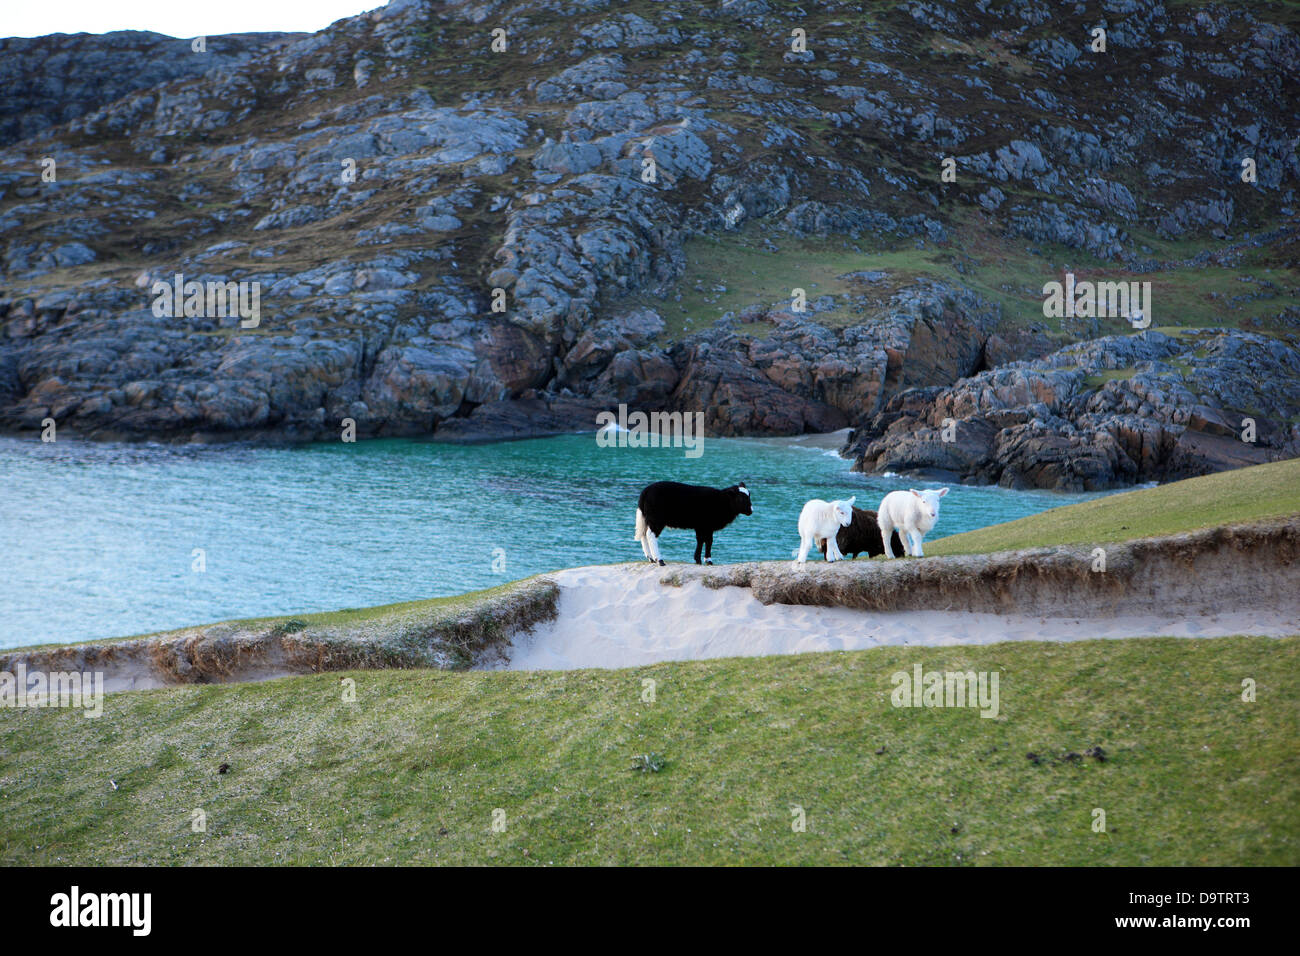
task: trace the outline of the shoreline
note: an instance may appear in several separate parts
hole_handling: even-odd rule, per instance
[[[898,646],[935,646],[1167,636],[1201,638],[1243,634],[1277,637],[1300,633],[1300,515],[1106,545],[1104,571],[1096,570],[1097,548],[1066,546],[904,560],[815,563],[796,569],[786,560],[714,566],[623,564],[574,568],[519,581],[490,595],[464,595],[453,608],[396,613],[380,607],[363,621],[326,624],[231,622],[132,639],[0,652],[0,670],[103,671],[108,692],[190,684],[250,682],[325,671],[427,667],[454,670],[617,668],[669,661]]]

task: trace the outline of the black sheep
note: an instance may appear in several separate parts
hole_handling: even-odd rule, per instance
[[[851,524],[840,529],[836,536],[837,546],[843,555],[855,558],[862,552],[866,552],[870,558],[884,553],[883,542],[877,520],[877,512],[853,507]],[[895,554],[903,554],[902,541],[896,529],[891,536]],[[818,539],[817,543],[824,556],[826,551],[826,539]]]
[[[711,551],[714,533],[729,525],[739,514],[752,515],[751,496],[743,483],[722,489],[671,482],[656,482],[646,487],[639,496],[636,517],[636,540],[641,542],[645,556],[653,563],[664,565],[658,546],[658,538],[666,527],[694,530],[696,535],[695,563],[701,564],[701,548],[705,554],[705,563],[711,564]]]

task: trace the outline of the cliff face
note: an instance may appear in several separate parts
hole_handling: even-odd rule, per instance
[[[425,434],[460,441],[594,427],[594,412],[617,403],[704,412],[711,432],[780,434],[860,424],[859,467],[939,466],[926,457],[866,447],[882,438],[906,448],[934,391],[1010,363],[1130,329],[1125,316],[1044,318],[1041,284],[1071,271],[1116,280],[1155,278],[1156,324],[1190,341],[1210,327],[1221,342],[1286,341],[1296,332],[1294,198],[1300,123],[1292,96],[1300,49],[1290,9],[1145,2],[1078,3],[1067,13],[1043,2],[789,5],[747,0],[718,5],[598,0],[462,3],[401,0],[309,36],[208,37],[207,54],[151,33],[4,41],[0,169],[0,428],[28,432],[47,420],[91,437],[332,439],[351,418],[359,435]],[[202,283],[245,283],[245,304],[257,293],[257,321],[211,307],[159,311],[156,287],[175,278]],[[1270,407],[1256,452],[1294,454],[1296,406]],[[1248,389],[1195,390],[1185,400],[1232,418]],[[1201,421],[1180,404],[1163,426],[1194,430]],[[1106,481],[1146,475],[1116,458]],[[999,477],[975,464],[950,470],[975,478]],[[1095,27],[1106,30],[1106,51],[1091,50]]]

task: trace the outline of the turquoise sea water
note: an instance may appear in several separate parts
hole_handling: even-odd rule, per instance
[[[714,563],[788,558],[798,544],[797,517],[804,500],[858,495],[857,505],[874,509],[890,489],[932,486],[920,481],[857,475],[833,452],[800,440],[707,439],[701,457],[688,459],[682,449],[600,448],[591,434],[485,445],[454,446],[401,439],[288,447],[134,445],[0,438],[0,647],[123,636],[227,619],[364,606],[460,593],[559,568],[644,558],[632,535],[637,494],[652,480],[676,480],[722,487],[744,479],[752,492],[754,516],[741,518],[715,537]],[[1094,496],[953,486],[931,539],[1007,520]],[[689,532],[668,530],[660,541],[666,561],[692,561],[695,537]],[[204,571],[194,571],[196,549],[203,551]]]

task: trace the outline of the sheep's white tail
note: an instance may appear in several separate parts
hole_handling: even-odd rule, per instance
[[[645,537],[648,527],[642,511],[639,507],[636,512],[636,531],[634,540],[638,541],[642,541]]]

